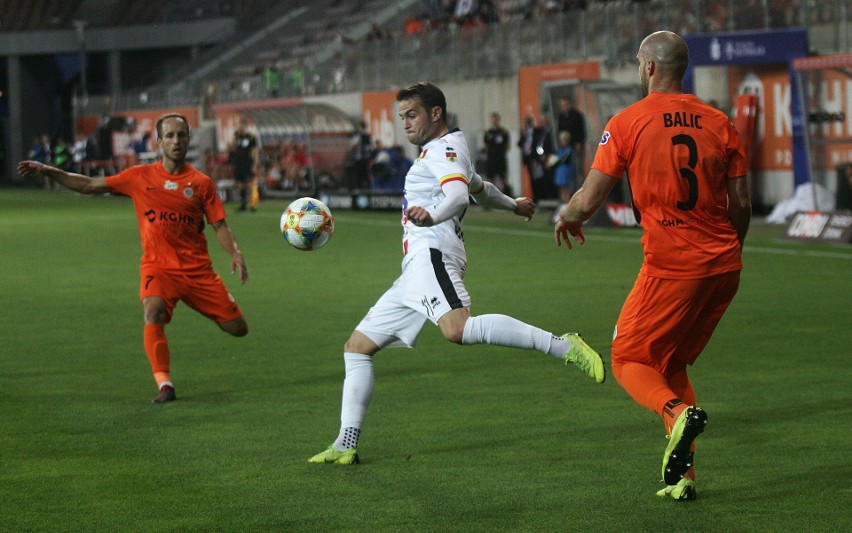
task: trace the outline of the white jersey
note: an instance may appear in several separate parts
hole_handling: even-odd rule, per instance
[[[474,166],[470,156],[467,142],[462,132],[458,130],[452,130],[443,136],[432,140],[422,147],[421,153],[408,172],[405,181],[402,222],[403,236],[404,265],[411,256],[424,249],[435,248],[446,254],[465,259],[466,255],[462,230],[462,214],[430,227],[419,227],[410,222],[404,214],[409,207],[417,206],[433,211],[445,197],[441,186],[451,181],[461,181],[469,187],[475,176]]]

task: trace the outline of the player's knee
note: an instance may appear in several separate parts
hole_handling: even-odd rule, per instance
[[[244,318],[239,318],[239,319],[218,324],[221,329],[231,335],[237,337],[242,337],[248,334],[248,325]]]
[[[464,331],[464,323],[460,324],[462,325],[452,324],[441,325],[441,332],[445,339],[451,342],[458,344],[462,344],[463,335]]]
[[[355,353],[368,355],[372,356],[382,348],[377,344],[364,334],[356,330],[351,335],[344,345],[344,352],[349,353]]]

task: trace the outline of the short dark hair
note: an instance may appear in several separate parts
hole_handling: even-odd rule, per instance
[[[396,101],[401,101],[413,98],[418,98],[423,107],[430,111],[434,107],[440,107],[442,114],[442,118],[446,123],[446,99],[444,94],[437,86],[430,82],[418,82],[418,83],[402,89],[397,93]]]
[[[187,118],[183,115],[179,113],[167,113],[159,117],[156,123],[157,138],[160,139],[162,138],[162,124],[165,120],[169,119],[174,118],[181,120],[185,123],[187,129],[187,133],[190,134],[190,126]]]

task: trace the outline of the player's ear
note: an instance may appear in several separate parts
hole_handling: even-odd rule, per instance
[[[645,67],[649,76],[653,74],[654,73],[656,69],[656,65],[654,61],[652,60],[648,60]]]

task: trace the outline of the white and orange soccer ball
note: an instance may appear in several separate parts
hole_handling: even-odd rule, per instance
[[[322,201],[309,197],[304,197],[291,202],[282,214],[280,220],[280,229],[285,241],[297,249],[304,251],[316,250],[325,245],[334,233],[334,219],[329,209]]]

